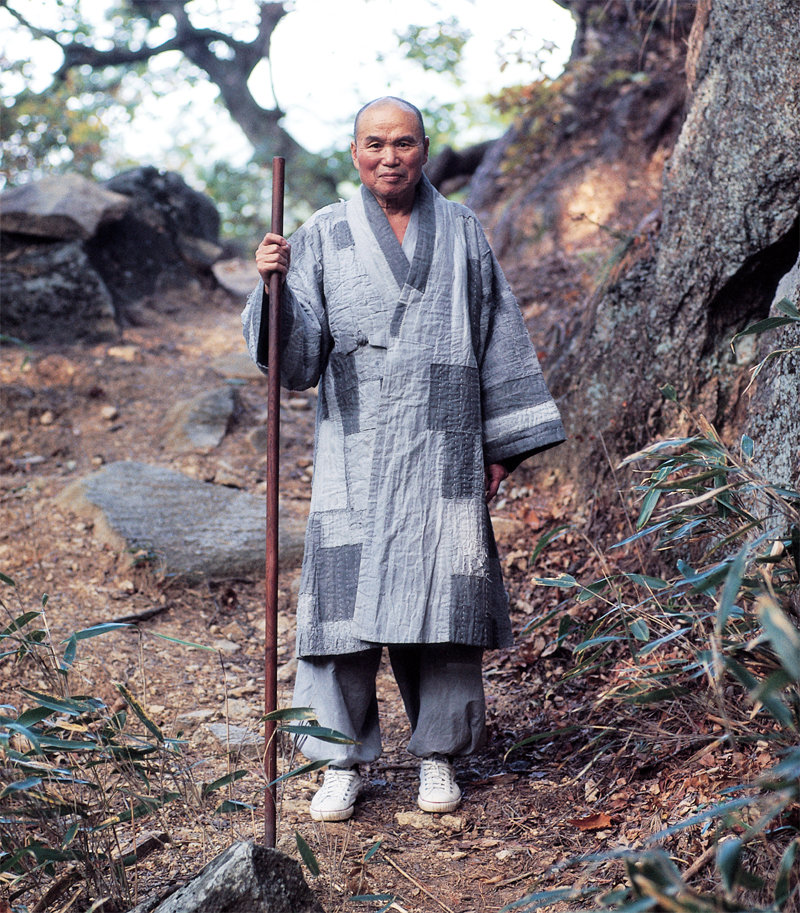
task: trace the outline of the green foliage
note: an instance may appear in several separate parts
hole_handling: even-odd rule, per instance
[[[408,58],[420,64],[424,70],[449,74],[458,85],[462,82],[459,71],[465,45],[471,36],[471,32],[459,24],[457,17],[452,16],[433,25],[410,25],[404,32],[398,33],[397,37]]]
[[[183,814],[196,818],[200,806],[209,806],[214,816],[253,811],[254,805],[234,798],[230,788],[254,773],[249,770],[232,770],[210,782],[195,784],[181,741],[168,736],[135,693],[123,683],[114,683],[125,707],[114,711],[97,696],[76,692],[74,683],[82,678],[76,661],[80,643],[130,628],[130,624],[102,623],[73,633],[58,645],[52,641],[45,612],[47,596],[36,609],[12,608],[16,588],[14,580],[0,572],[0,583],[11,591],[11,599],[0,597],[0,610],[7,618],[0,630],[0,663],[13,670],[6,678],[24,682],[31,673],[37,682],[36,688],[20,686],[0,708],[0,766],[4,771],[0,796],[0,900],[44,895],[68,873],[75,873],[91,894],[130,903],[133,898],[129,868],[138,862],[131,843],[145,819],[169,833],[162,813],[168,804],[183,805]],[[341,733],[319,726],[309,708],[288,708],[268,715],[277,722],[276,734],[304,733],[329,742],[351,741]],[[301,766],[279,777],[275,783],[324,767],[327,760]],[[298,849],[308,865],[314,856],[298,837]],[[187,647],[199,646],[171,639]]]
[[[731,745],[766,738],[784,757],[756,781],[728,789],[719,802],[651,838],[642,849],[572,861],[586,871],[616,859],[625,863],[626,887],[601,897],[600,889],[588,889],[603,911],[745,911],[777,913],[797,897],[796,859],[800,832],[795,820],[800,793],[800,641],[795,600],[800,589],[800,493],[762,477],[754,463],[755,442],[745,436],[736,448],[728,447],[704,418],[695,416],[696,434],[657,442],[628,457],[622,465],[640,472],[638,516],[631,535],[616,547],[633,550],[646,562],[645,544],[651,544],[661,566],[671,558],[678,573],[668,577],[652,573],[610,572],[586,585],[567,573],[536,582],[573,593],[574,602],[593,610],[594,618],[583,628],[564,610],[558,633],[559,644],[571,643],[576,663],[569,676],[584,676],[616,663],[623,679],[599,699],[621,701],[628,714],[648,711],[654,704],[663,708],[662,723],[671,708],[702,710],[710,701]],[[718,892],[698,894],[659,845],[677,831],[701,824],[713,830]],[[531,910],[557,903],[583,902],[587,890],[537,892],[504,909]],[[768,873],[757,851],[761,844],[779,839],[786,844],[778,864]],[[665,387],[665,397],[675,401],[674,390]],[[550,534],[550,542],[563,532],[562,527]]]
[[[247,775],[248,771],[233,771],[211,783],[194,786],[188,765],[183,761],[180,741],[167,737],[135,694],[122,683],[116,685],[125,709],[112,710],[102,699],[75,691],[78,644],[130,627],[119,623],[100,624],[75,632],[59,645],[50,638],[45,611],[47,597],[43,597],[41,607],[34,610],[12,609],[8,598],[0,598],[0,609],[8,619],[0,632],[0,661],[11,668],[8,677],[23,681],[31,673],[40,684],[34,689],[20,684],[16,693],[0,709],[0,762],[4,770],[0,803],[0,896],[12,901],[26,896],[45,897],[52,886],[57,895],[64,878],[76,877],[91,895],[129,902],[134,898],[128,869],[138,861],[131,843],[141,822],[148,818],[161,824],[162,809],[178,801],[188,806],[207,799]],[[215,815],[242,809],[243,804],[228,800],[216,808]],[[0,582],[14,590],[14,580],[0,574]]]
[[[0,126],[0,150],[3,162],[1,173],[6,183],[15,184],[23,175],[26,180],[40,177],[47,173],[69,170],[90,177],[97,177],[95,170],[102,157],[102,150],[111,132],[130,120],[133,103],[121,104],[119,83],[102,83],[91,74],[87,76],[79,73],[53,85],[47,92],[36,93],[26,88],[11,98],[4,111]],[[11,68],[23,75],[28,63],[13,63]]]

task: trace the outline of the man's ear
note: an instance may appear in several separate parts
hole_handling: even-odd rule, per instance
[[[356,168],[358,167],[356,142],[351,140],[350,147],[351,155],[353,163]]]
[[[429,148],[430,142],[428,135],[424,139],[424,164],[428,159]]]

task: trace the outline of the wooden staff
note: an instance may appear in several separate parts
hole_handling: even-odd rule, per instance
[[[280,307],[282,275],[277,271],[270,274],[268,306],[268,393],[266,497],[265,678],[265,713],[269,714],[277,710],[277,625],[278,603],[278,518],[280,407]],[[276,802],[277,754],[276,721],[267,719],[265,723],[265,757],[264,764],[267,787],[265,791],[265,844],[272,849],[276,847]],[[284,185],[284,173],[285,159],[276,156],[273,160],[271,232],[283,235]]]

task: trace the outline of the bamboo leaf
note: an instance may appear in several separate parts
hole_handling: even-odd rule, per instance
[[[795,682],[800,682],[800,633],[771,598],[762,595],[757,601],[756,606],[759,620],[764,628],[765,634],[779,658],[784,668]]]
[[[88,712],[94,712],[104,707],[103,702],[96,698],[76,699],[64,699],[26,688],[21,688],[22,691],[35,700],[42,706],[59,713],[66,714],[72,716],[78,716]]]
[[[188,641],[160,633],[156,631],[150,631],[151,634],[169,642],[175,643],[195,649],[211,652],[217,652],[217,650],[213,647]]]
[[[303,735],[315,738],[327,742],[341,744],[353,744],[354,740],[342,733],[327,727],[317,726],[302,724],[296,725],[284,725],[280,727],[282,732]]]
[[[732,342],[736,342],[739,338],[750,335],[757,335],[769,330],[794,323],[799,318],[791,316],[785,316],[781,317],[768,317],[751,325],[738,333],[733,337]]]
[[[794,838],[783,854],[777,873],[774,891],[774,900],[779,909],[783,908],[789,899],[792,892],[792,874],[799,844],[798,838]]]
[[[299,832],[295,832],[295,837],[298,850],[303,861],[309,871],[314,877],[318,877],[320,873],[319,865],[313,852],[308,844]]]
[[[156,739],[160,742],[164,743],[164,737],[160,728],[149,716],[144,708],[127,687],[121,683],[116,683],[116,688],[120,693],[139,719]]]
[[[225,799],[215,810],[214,814],[234,814],[245,811],[251,811],[254,807],[253,805],[237,800]]]
[[[547,533],[539,539],[529,559],[528,566],[532,566],[545,547],[562,533],[570,528],[569,524],[565,524],[557,527]]]
[[[301,776],[305,774],[322,768],[329,764],[331,759],[324,759],[307,763],[280,776],[267,785],[271,787],[283,781],[294,777]]]
[[[121,629],[127,629],[132,627],[131,623],[113,622],[108,622],[95,625],[77,632],[72,636],[78,640],[82,640],[95,637],[113,631]]]
[[[43,780],[39,777],[27,777],[25,779],[9,783],[0,790],[0,798],[4,798],[9,795],[16,792],[23,792],[41,785]]]
[[[784,314],[796,320],[800,320],[800,311],[792,303],[788,298],[783,298],[775,305],[775,309],[779,312]]]
[[[363,859],[363,863],[367,863],[375,854],[378,850],[382,844],[383,840],[380,839],[368,850]]]
[[[242,778],[247,776],[248,772],[244,770],[236,770],[208,784],[203,784],[201,791],[202,798],[205,798],[212,793],[217,790],[233,783]]]
[[[652,590],[660,590],[666,588],[669,584],[661,578],[635,573],[625,573],[624,576],[631,581]]]
[[[77,637],[73,634],[69,639],[62,658],[60,666],[60,670],[63,672],[67,672],[72,666],[75,660],[77,649]]]
[[[285,720],[293,720],[312,719],[316,720],[316,713],[311,707],[294,707],[278,709],[266,714],[261,717],[261,721],[274,720],[278,721]]]
[[[37,611],[29,611],[17,617],[4,629],[0,633],[0,637],[8,636],[19,631],[28,624],[28,623],[41,615],[41,613]]]
[[[563,574],[556,578],[542,578],[534,577],[532,582],[545,586],[549,586],[563,588],[571,588],[579,586],[579,585],[575,578],[567,574]]]
[[[718,634],[722,633],[735,606],[735,602],[739,593],[745,569],[747,556],[750,549],[749,543],[745,543],[733,559],[727,572],[716,614],[715,630]]]

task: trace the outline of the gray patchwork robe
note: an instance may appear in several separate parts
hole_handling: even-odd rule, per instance
[[[313,487],[297,611],[297,651],[300,657],[353,652],[378,644],[459,643],[489,648],[509,645],[512,639],[505,591],[484,493],[484,464],[518,460],[565,439],[559,412],[547,388],[517,304],[475,216],[467,208],[444,199],[423,176],[402,246],[375,199],[365,187],[353,199],[321,209],[291,237],[291,263],[282,298],[282,385],[295,390],[318,386]],[[262,284],[253,291],[241,318],[251,356],[265,372],[266,346],[258,343],[265,289]]]

